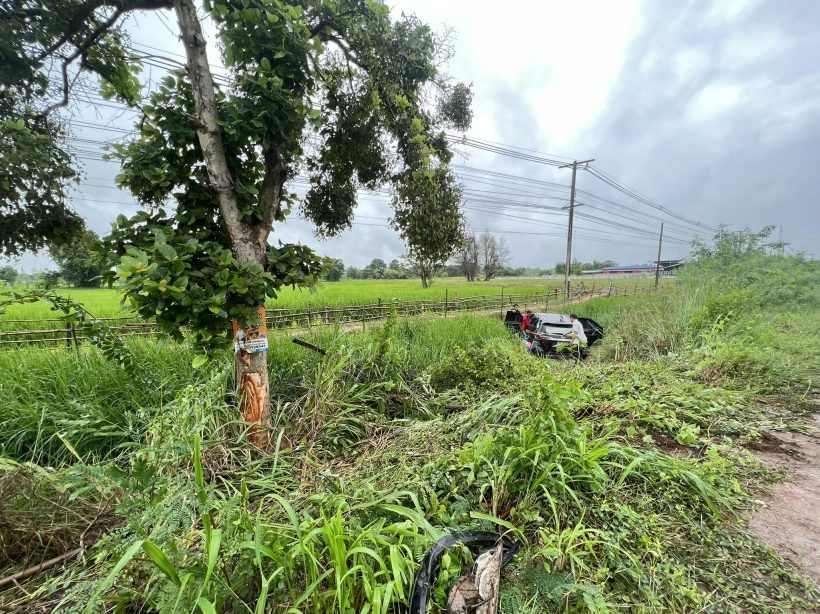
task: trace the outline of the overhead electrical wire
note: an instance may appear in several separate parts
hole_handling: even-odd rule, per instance
[[[473,206],[473,211],[486,215],[506,216],[503,212],[480,209],[474,205],[502,205],[506,210],[529,211],[543,215],[563,215],[565,210],[561,207],[551,207],[539,203],[545,200],[567,201],[568,185],[456,164],[451,167],[464,183],[465,209]],[[684,224],[689,224],[701,228],[709,228],[682,216],[674,215],[681,223],[664,220],[583,190],[575,191],[598,204],[608,203],[636,214],[667,222],[671,227],[666,237],[669,242],[689,243],[693,237],[681,237],[673,232],[691,232]],[[654,229],[636,227],[622,222],[578,212],[579,218],[638,234],[637,236],[614,233],[610,231],[578,225],[577,229],[584,232],[604,233],[640,241],[656,235]],[[468,137],[459,137],[458,142],[503,155],[507,155],[554,166],[565,163],[564,161],[547,158],[541,155],[520,154],[511,147]],[[112,126],[101,127],[89,122],[74,120],[78,127],[120,132],[126,136],[134,131]],[[100,154],[83,147],[73,147],[72,151],[81,159],[94,160]],[[84,145],[107,145],[111,142],[76,137],[75,142]],[[552,224],[550,222],[506,214],[508,218],[534,223]],[[297,185],[309,185],[309,177],[296,177],[292,182]],[[615,213],[586,202],[590,208],[604,214]],[[642,220],[618,212],[620,218],[640,223]],[[505,189],[511,191],[493,190],[477,188],[472,184]],[[370,191],[365,192],[378,196],[388,196],[386,191]],[[675,214],[657,204],[656,209],[667,215]],[[117,189],[88,183],[89,187]],[[541,192],[563,192],[560,196]],[[527,199],[537,199],[538,203],[526,202]],[[526,200],[510,200],[509,196]],[[604,240],[601,236],[595,240]]]
[[[560,160],[542,155],[535,155],[527,152],[533,151],[511,145],[501,144],[482,140],[464,135],[448,135],[447,136],[451,143],[456,143],[480,150],[491,152],[495,154],[551,166],[565,166],[567,158]],[[608,185],[639,202],[664,213],[669,216],[708,231],[715,232],[714,228],[681,215],[649,199],[636,190],[627,186],[598,168],[586,163],[583,168]]]
[[[550,182],[461,165],[450,165],[463,181],[498,187],[505,187],[499,180],[509,182],[506,187],[514,186],[515,192],[502,192],[465,187],[464,192],[468,197],[482,194],[534,198],[541,200],[567,200],[563,197],[521,191],[524,184],[554,191],[567,191],[569,186]],[[698,221],[687,218],[653,201],[636,190],[622,183],[599,168],[587,164],[584,169],[606,184],[629,197],[679,221],[675,222],[637,211],[624,205],[579,189],[575,193],[582,194],[588,199],[594,199],[600,204],[607,203],[665,223],[679,232],[692,232],[687,226],[694,226],[700,230],[714,231],[714,229]],[[554,167],[565,165],[571,158],[540,152],[535,150],[465,135],[447,134],[449,142],[493,154]],[[185,68],[185,55],[142,43],[131,43],[131,49],[145,65],[167,71]],[[595,220],[603,224],[644,234],[654,234],[654,230],[639,228],[597,216],[589,216],[588,220]],[[230,75],[225,73],[225,68],[211,65],[214,80],[223,85],[230,85]],[[95,152],[82,148],[77,148],[73,150],[80,159],[90,161],[95,160]],[[532,206],[533,204],[495,198],[493,203],[512,207]],[[107,101],[88,99],[87,104],[124,110],[122,106],[114,105]],[[99,128],[89,122],[74,119],[73,123],[84,128]],[[132,131],[112,126],[100,128],[129,135]],[[601,213],[610,214],[614,213],[586,203]],[[94,144],[91,139],[78,139],[81,144]],[[668,232],[669,240],[685,240]],[[638,221],[633,217],[617,214],[631,221]],[[321,141],[313,141],[314,144],[321,145]],[[177,60],[169,56],[175,56],[182,59]]]
[[[608,185],[642,203],[654,209],[661,211],[670,216],[682,221],[699,227],[705,230],[714,232],[716,229],[681,215],[659,204],[652,201],[635,190],[626,186],[596,167],[590,165],[586,170],[599,179]]]
[[[519,209],[529,208],[533,210],[543,211],[550,210],[563,213],[563,209],[559,207],[552,207],[502,198],[491,198],[495,193],[504,196],[510,193],[465,188],[464,192],[467,197],[465,203],[475,202],[485,204],[501,204]],[[654,236],[654,229],[640,229],[607,219],[604,223],[618,227],[618,226]],[[566,201],[566,197],[540,196],[538,200],[549,199]],[[302,185],[308,185],[308,177],[296,177],[295,181]],[[667,233],[669,240],[676,239],[689,241],[689,238],[683,239],[679,236],[671,233]],[[525,197],[536,197],[536,193],[517,193]],[[90,142],[104,145],[106,142],[81,139],[85,142]],[[633,221],[642,221],[628,216],[624,216]],[[103,188],[116,189],[108,186],[94,186]],[[592,208],[604,211],[594,206],[588,205]],[[568,187],[558,185],[564,189]],[[473,171],[480,171],[480,168]],[[583,226],[578,227],[583,230]]]

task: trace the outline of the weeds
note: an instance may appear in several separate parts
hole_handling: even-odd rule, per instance
[[[274,443],[265,455],[251,455],[232,404],[232,375],[228,368],[199,372],[202,381],[190,382],[190,352],[184,347],[135,342],[131,350],[164,386],[148,390],[126,379],[91,349],[79,355],[0,354],[0,365],[16,376],[0,382],[10,417],[0,427],[2,455],[13,458],[0,464],[0,537],[8,571],[81,543],[88,549],[78,563],[0,593],[2,606],[75,612],[115,611],[391,614],[403,611],[418,560],[440,534],[470,528],[514,530],[524,546],[504,578],[500,610],[506,614],[551,611],[768,611],[816,607],[818,595],[786,562],[744,533],[737,514],[751,502],[750,486],[772,477],[741,447],[772,425],[795,421],[803,406],[768,407],[754,401],[759,391],[807,390],[812,367],[800,365],[817,350],[816,334],[795,347],[793,318],[814,319],[813,303],[786,280],[776,295],[792,301],[765,319],[758,286],[694,275],[674,293],[587,303],[577,309],[603,323],[609,337],[584,365],[528,357],[500,323],[472,315],[435,321],[389,320],[384,327],[353,336],[330,330],[310,337],[329,351],[324,358],[286,343],[271,345],[270,359],[275,408]],[[452,550],[441,563],[432,612],[441,611],[450,585],[473,560],[466,551]],[[812,277],[800,262],[794,275]],[[23,555],[26,542],[38,545]]]

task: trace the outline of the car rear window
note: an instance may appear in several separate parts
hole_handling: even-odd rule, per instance
[[[547,333],[551,333],[562,334],[568,330],[571,329],[571,325],[539,323],[538,328],[539,332]]]

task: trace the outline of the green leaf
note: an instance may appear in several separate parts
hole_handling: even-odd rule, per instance
[[[145,540],[142,545],[143,550],[151,559],[154,563],[175,585],[179,586],[181,582],[176,569],[171,562],[158,546],[152,542]]]
[[[270,62],[267,57],[263,57],[260,63],[263,70],[268,71],[270,70],[271,66]]]
[[[193,358],[192,363],[192,368],[196,369],[199,368],[208,362],[209,358],[208,354],[198,354]]]
[[[381,508],[392,512],[409,519],[420,528],[424,530],[433,540],[438,539],[442,537],[444,533],[439,529],[435,528],[420,512],[403,506],[391,504],[381,504]]]
[[[509,522],[491,515],[478,512],[470,512],[470,516],[475,519],[488,521],[500,526],[504,527],[514,534],[520,539],[524,539],[523,533],[519,529]]]
[[[76,459],[81,463],[84,461],[82,459],[72,444],[68,441],[63,433],[57,433],[57,436],[60,440]]]
[[[143,540],[140,540],[131,545],[115,565],[104,581],[97,586],[97,590],[91,597],[83,612],[90,612],[92,608],[99,604],[99,599],[104,592],[112,585],[125,566],[129,563],[136,553],[143,545]]]
[[[199,597],[196,603],[200,610],[204,614],[216,614],[216,610],[213,604],[209,600],[204,597]]]
[[[221,529],[214,529],[211,534],[211,538],[208,547],[208,565],[205,577],[203,583],[203,587],[207,586],[209,580],[216,565],[221,542]]]

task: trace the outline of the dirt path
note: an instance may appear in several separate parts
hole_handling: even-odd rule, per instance
[[[749,529],[774,549],[794,562],[807,576],[820,584],[820,415],[815,414],[809,423],[810,434],[779,431],[764,432],[761,440],[750,446],[766,465],[786,470],[786,479],[775,484],[764,499],[764,504],[756,509],[749,521]]]

